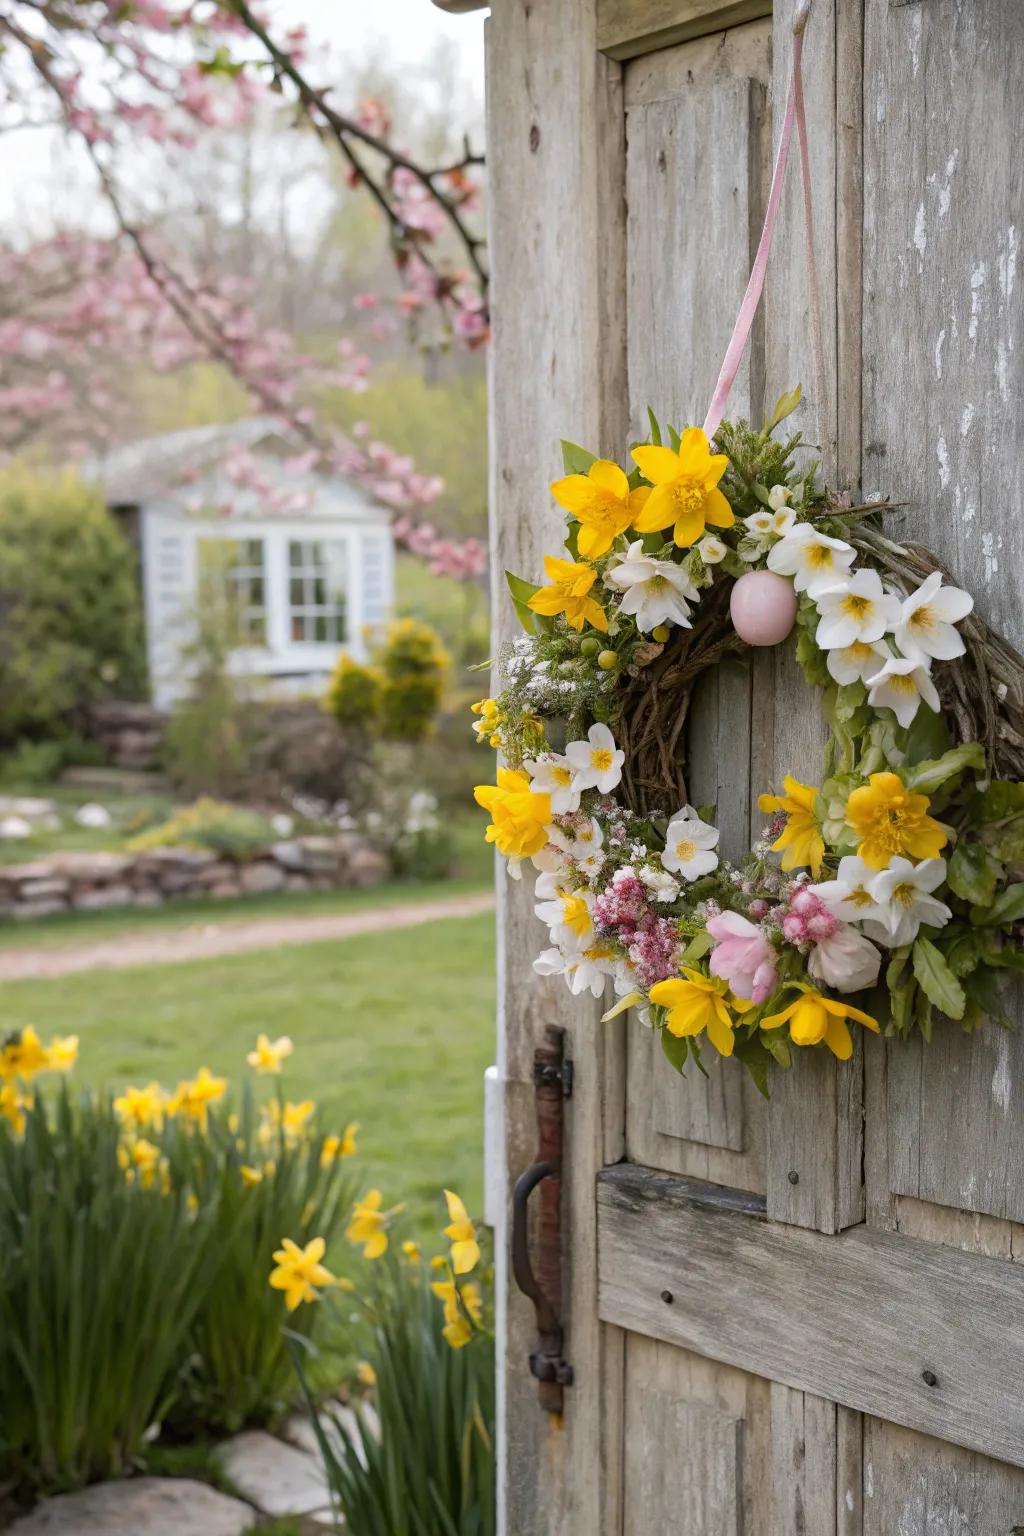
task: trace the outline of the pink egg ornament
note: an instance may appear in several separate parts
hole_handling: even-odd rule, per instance
[[[746,572],[735,581],[730,598],[730,613],[736,633],[748,644],[755,647],[771,647],[785,640],[792,630],[796,619],[797,601],[793,582],[768,570]]]

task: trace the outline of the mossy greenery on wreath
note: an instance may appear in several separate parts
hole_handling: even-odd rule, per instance
[[[551,939],[533,965],[541,975],[563,975],[572,993],[602,996],[610,981],[619,999],[606,1018],[631,1006],[660,1034],[666,1057],[679,1070],[705,1046],[741,1059],[766,1093],[769,1064],[789,1067],[792,1047],[824,1046],[844,1060],[854,1049],[850,1026],[930,1037],[937,1018],[971,1031],[990,1019],[1003,1024],[999,984],[1024,960],[1024,660],[975,615],[973,602],[925,548],[892,542],[883,531],[884,504],[854,505],[825,491],[814,463],[798,466],[802,437],[777,432],[799,401],[800,389],[783,396],[763,430],[722,422],[711,444],[701,429],[663,432],[652,411],[650,441],[631,448],[632,470],[563,442],[565,473],[550,489],[569,517],[565,556],[545,556],[545,586],[508,574],[509,590],[525,633],[498,657],[505,690],[475,706],[477,736],[504,756],[495,782],[474,792],[492,818],[486,832],[518,879],[524,860],[536,868],[536,911]],[[728,654],[783,640],[792,632],[804,676],[822,693],[829,730],[819,784],[804,784],[791,775],[758,800],[768,822],[747,858],[737,865],[720,858],[714,808],[688,803],[684,726],[697,678]]]

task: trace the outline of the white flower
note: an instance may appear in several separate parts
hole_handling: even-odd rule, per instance
[[[667,870],[654,867],[650,865],[643,865],[639,871],[639,878],[658,902],[673,902],[678,896],[681,888],[679,884]]]
[[[879,673],[867,679],[869,689],[868,702],[876,708],[889,707],[902,727],[908,727],[916,716],[921,700],[936,713],[940,711],[940,699],[923,659],[919,660],[890,657]]]
[[[826,667],[831,677],[842,687],[858,681],[865,682],[890,660],[891,654],[884,643],[878,642],[871,644],[856,639],[849,645],[830,650],[826,658]]]
[[[964,642],[953,626],[973,611],[974,598],[966,591],[953,587],[943,587],[941,572],[933,572],[915,592],[904,600],[901,613],[893,631],[896,642],[904,656],[922,659],[928,657],[944,661],[965,654]]]
[[[847,923],[866,920],[883,921],[884,913],[873,894],[872,884],[878,873],[859,858],[850,854],[840,860],[836,879],[809,886],[810,891],[824,902],[834,916]]]
[[[720,830],[702,822],[693,808],[687,805],[670,821],[666,835],[666,847],[661,856],[662,865],[668,870],[679,874],[686,880],[691,882],[714,870],[718,864],[717,854],[713,852],[719,842]]]
[[[934,927],[943,927],[952,917],[950,909],[931,894],[945,880],[947,863],[942,858],[929,858],[915,865],[905,858],[898,855],[892,859],[888,867],[876,875],[872,883],[872,893],[883,912],[882,929],[886,935],[885,942],[895,949],[914,941],[922,924]]]
[[[565,756],[573,768],[572,788],[579,791],[595,786],[602,794],[610,793],[621,781],[621,770],[626,754],[617,748],[611,732],[607,725],[596,723],[589,728],[587,740],[568,743]]]
[[[289,837],[294,829],[294,818],[286,813],[277,813],[271,819],[271,825],[273,830],[278,837],[285,838]]]
[[[623,559],[606,570],[603,583],[624,593],[619,606],[621,612],[634,616],[639,630],[647,634],[659,625],[671,622],[684,627],[691,627],[688,602],[698,602],[699,594],[682,566],[670,560],[657,560],[644,556],[642,539],[630,544]]]
[[[533,970],[540,976],[550,976],[565,975],[568,962],[559,949],[552,947],[541,952],[533,962]]]
[[[789,488],[782,484],[777,484],[770,489],[768,496],[768,502],[773,511],[780,512],[788,508],[791,493]]]
[[[573,769],[566,758],[557,754],[548,754],[544,758],[524,761],[523,765],[532,780],[532,789],[550,794],[552,814],[571,814],[578,810],[580,801],[580,790],[573,785]]]
[[[567,979],[572,993],[577,996],[588,990],[595,997],[602,997],[608,978],[614,975],[617,963],[613,947],[605,941],[597,940],[577,959],[570,962],[567,971]]]
[[[826,536],[807,522],[800,522],[784,535],[769,553],[767,561],[768,568],[775,573],[792,577],[797,592],[806,591],[812,600],[844,578],[855,557],[853,548],[844,541]]]
[[[750,515],[743,519],[745,527],[754,535],[765,535],[773,532],[775,519],[772,511],[761,511]]]
[[[816,642],[822,650],[847,647],[858,641],[870,644],[876,642],[899,621],[900,599],[884,591],[879,575],[875,570],[865,567],[852,572],[847,581],[822,591],[815,601],[821,617],[816,632]]]
[[[859,991],[873,986],[877,982],[881,961],[881,954],[864,935],[848,925],[843,925],[834,933],[815,944],[808,959],[808,972],[814,979],[842,992]]]
[[[785,507],[778,510],[774,513],[772,532],[780,538],[789,533],[796,524],[797,516],[796,510],[790,507]]]
[[[727,547],[723,541],[711,535],[707,535],[696,544],[697,551],[705,565],[716,564],[723,560],[728,551]]]
[[[552,942],[564,954],[579,955],[592,939],[591,898],[586,891],[563,888],[551,900],[539,902],[535,907],[536,916],[548,925]]]

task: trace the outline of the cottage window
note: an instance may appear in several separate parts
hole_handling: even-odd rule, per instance
[[[340,643],[346,639],[346,620],[347,546],[345,540],[289,540],[289,599],[291,640],[298,643]]]
[[[212,585],[228,605],[231,625],[238,638],[237,643],[244,646],[264,646],[267,639],[265,547],[263,539],[201,539],[199,546],[201,583]]]

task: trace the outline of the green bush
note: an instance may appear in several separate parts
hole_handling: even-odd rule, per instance
[[[76,1041],[56,1041],[47,1049],[28,1028],[0,1050],[0,1483],[38,1491],[68,1488],[125,1471],[143,1461],[154,1423],[187,1425],[189,1433],[266,1420],[294,1400],[296,1388],[281,1330],[282,1300],[266,1286],[266,1258],[282,1232],[336,1234],[351,1196],[345,1160],[354,1149],[354,1128],[326,1137],[319,1128],[313,1103],[289,1104],[279,1093],[258,1109],[247,1086],[236,1113],[226,1098],[226,1083],[204,1069],[169,1095],[153,1083],[115,1096],[38,1091],[37,1076],[73,1061]],[[313,1333],[320,1319],[311,1311],[296,1322],[300,1333]]]
[[[382,680],[378,672],[357,662],[342,652],[334,669],[324,701],[324,706],[342,727],[371,733],[377,724],[381,706]]]
[[[19,465],[0,471],[0,749],[24,739],[60,738],[82,720],[90,704],[103,697],[138,697],[143,692],[146,674],[136,555],[97,495],[72,474],[42,475]]]
[[[227,804],[202,796],[194,804],[182,808],[164,822],[133,837],[127,845],[130,852],[144,852],[163,847],[187,847],[208,849],[229,860],[243,862],[260,854],[277,839],[269,819],[256,812]]]
[[[395,620],[388,628],[386,638],[374,657],[382,675],[381,726],[383,735],[398,740],[416,742],[430,734],[441,703],[448,658],[435,631],[425,624],[413,618]]]
[[[163,755],[167,769],[175,783],[188,792],[224,796],[241,795],[246,788],[252,748],[245,686],[230,670],[230,655],[243,639],[240,617],[229,584],[223,580],[223,573],[211,556],[201,565],[199,591],[192,636],[183,653],[183,661],[191,675],[189,695],[177,704],[165,733]]]

